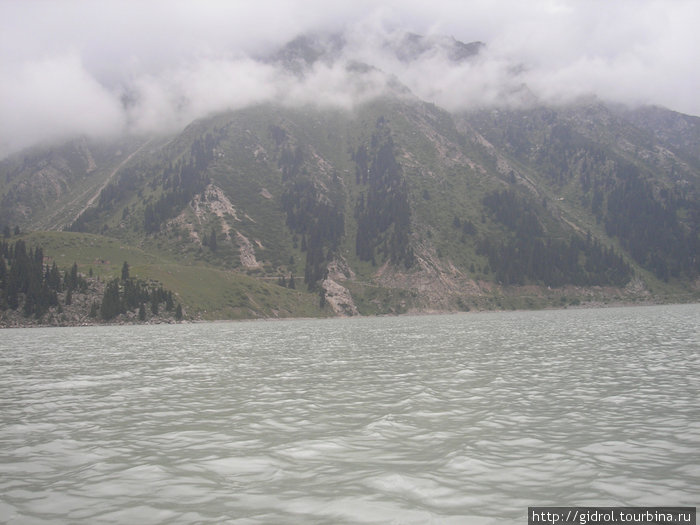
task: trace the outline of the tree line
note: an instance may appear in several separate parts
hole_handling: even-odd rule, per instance
[[[87,289],[87,281],[78,273],[76,263],[72,267],[70,272],[66,271],[62,275],[55,262],[50,266],[44,263],[44,256],[42,247],[27,248],[25,241],[21,239],[11,243],[4,241],[0,244],[0,310],[18,310],[21,305],[23,316],[40,318],[52,307],[60,307],[58,293],[66,292],[64,303],[70,304],[73,292],[78,291],[84,293]]]
[[[330,189],[325,189],[316,183],[305,167],[305,160],[307,156],[303,147],[299,145],[292,149],[289,144],[280,148],[278,164],[281,170],[284,188],[281,200],[282,207],[286,215],[286,226],[297,236],[301,236],[301,251],[306,253],[304,276],[304,281],[310,290],[315,289],[326,276],[327,265],[334,257],[345,230],[342,193],[337,187],[339,183],[337,177],[333,177]],[[286,135],[277,132],[276,136],[281,140],[286,140]]]
[[[638,169],[632,165],[619,166],[616,183],[607,195],[604,218],[605,229],[609,235],[617,237],[622,245],[640,265],[650,270],[659,278],[667,282],[670,277],[678,278],[684,275],[692,280],[700,274],[700,204],[673,195],[667,191],[661,191],[657,198],[651,184],[642,177]],[[686,215],[686,223],[682,224],[679,220],[679,213]]]
[[[677,181],[675,187],[660,182],[659,171],[668,169],[659,164],[645,168],[619,155],[606,142],[593,140],[577,130],[575,125],[564,121],[554,110],[543,108],[529,113],[529,118],[511,118],[500,123],[501,139],[509,151],[530,163],[552,183],[562,189],[573,183],[580,185],[582,202],[605,228],[607,234],[618,239],[619,243],[639,265],[653,272],[656,277],[665,281],[674,278],[695,280],[700,274],[700,205],[692,185],[686,181]],[[671,176],[675,169],[671,166]]]
[[[140,321],[146,320],[147,314],[147,305],[152,315],[159,315],[163,302],[165,312],[174,313],[176,321],[182,320],[183,314],[181,305],[174,302],[172,292],[164,289],[162,285],[157,285],[131,277],[128,263],[125,261],[122,268],[121,278],[115,278],[106,283],[102,300],[99,309],[99,316],[104,320],[110,320],[121,314],[138,310],[138,316]],[[97,310],[96,303],[92,310]],[[93,316],[97,312],[93,311]]]
[[[361,144],[353,154],[353,159],[356,165],[356,183],[367,188],[359,195],[355,206],[354,215],[357,220],[356,253],[360,260],[376,262],[377,256],[382,260],[389,260],[395,264],[403,263],[406,268],[410,268],[414,262],[414,256],[410,243],[410,206],[408,198],[408,188],[402,169],[395,156],[395,148],[388,122],[383,117],[379,117],[368,145]]]
[[[504,284],[522,284],[533,283],[556,287],[568,284],[584,286],[603,285],[623,286],[629,282],[633,272],[629,264],[613,248],[605,246],[588,234],[585,238],[578,234],[571,234],[568,239],[556,239],[547,237],[532,204],[512,190],[503,190],[487,194],[482,201],[486,209],[494,219],[507,227],[513,233],[504,240],[497,240],[486,237],[481,238],[477,244],[477,253],[486,256],[496,279]]]
[[[12,243],[5,241],[0,242],[0,311],[12,310],[21,312],[26,318],[33,317],[40,320],[52,307],[56,313],[63,313],[63,308],[73,304],[74,294],[87,294],[94,281],[91,275],[87,278],[78,271],[78,265],[74,262],[70,269],[60,272],[54,260],[51,264],[45,262],[44,253],[41,247],[27,247],[25,240],[20,239]],[[128,262],[123,263],[121,278],[116,278],[106,283],[101,300],[94,299],[87,315],[107,321],[127,312],[138,310],[139,320],[144,321],[148,317],[147,310],[152,315],[158,315],[162,311],[178,320],[183,318],[182,306],[174,301],[172,291],[164,289],[162,285],[130,277]]]

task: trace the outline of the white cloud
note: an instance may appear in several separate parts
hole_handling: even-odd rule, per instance
[[[277,72],[273,67],[248,59],[225,60],[219,59],[204,59],[178,69],[163,71],[158,75],[141,75],[132,81],[130,90],[134,99],[128,108],[130,128],[139,132],[164,132],[183,127],[195,119],[217,112],[239,108],[273,99],[277,92]]]
[[[220,0],[82,1],[70,0],[19,2],[0,0],[0,155],[40,141],[78,133],[99,134],[124,131],[167,131],[186,125],[190,120],[214,112],[269,100],[291,103],[316,103],[347,108],[380,92],[388,79],[374,70],[361,78],[347,74],[346,63],[317,64],[303,80],[250,58],[265,54],[307,30],[346,31],[349,44],[344,58],[368,62],[405,83],[416,94],[450,109],[518,102],[525,93],[557,102],[588,93],[620,102],[661,104],[680,111],[700,115],[700,73],[696,67],[700,5],[696,0],[589,0],[468,0],[395,0],[330,3],[319,0],[261,0],[257,2],[232,2]],[[455,65],[441,52],[426,54],[408,67],[384,46],[385,41],[397,38],[401,29],[424,34],[446,34],[465,42],[480,40],[488,45],[479,60]],[[121,98],[127,92],[130,102],[125,110]]]
[[[102,135],[121,130],[124,123],[124,117],[117,99],[94,79],[83,67],[78,57],[71,55],[11,65],[0,70],[3,80],[0,84],[0,120],[2,124],[0,135],[0,152],[11,151],[42,141],[54,140],[66,136],[78,134]]]
[[[349,70],[346,62],[330,64],[317,63],[302,79],[287,78],[286,87],[280,94],[279,100],[286,104],[298,105],[299,104],[324,106],[350,110],[357,104],[371,99],[384,93],[387,87],[387,75],[376,70],[357,75]]]

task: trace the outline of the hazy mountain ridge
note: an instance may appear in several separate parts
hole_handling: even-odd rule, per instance
[[[281,64],[295,72],[300,73],[317,62],[321,62],[329,65],[339,60],[346,60],[350,62],[358,62],[359,51],[353,48],[358,47],[357,36],[351,38],[341,33],[313,33],[301,35],[290,42],[269,56],[260,57],[263,61]],[[426,36],[408,32],[397,31],[380,39],[378,47],[405,64],[433,55],[442,54],[455,64],[474,59],[485,46],[482,42],[463,43],[451,37],[442,35],[432,35]],[[372,67],[371,61],[367,61],[367,66]]]
[[[174,137],[100,149],[83,140],[45,151],[24,152],[0,162],[1,223],[26,229],[63,229],[103,234],[191,265],[208,265],[287,285],[293,275],[298,287],[320,296],[320,306],[338,314],[498,307],[503,294],[530,298],[512,304],[535,307],[553,302],[548,286],[585,300],[600,292],[605,296],[647,301],[650,289],[692,295],[699,272],[700,192],[700,119],[657,108],[625,109],[590,98],[566,105],[449,112],[401,90],[390,90],[386,95],[357,104],[352,110],[313,106],[263,104],[198,120]],[[342,54],[343,39],[335,36],[322,40],[298,39],[274,56],[299,74],[320,60],[329,64]],[[403,60],[419,59],[423,53],[456,53],[454,60],[472,60],[482,45],[408,35]],[[56,212],[68,206],[83,212],[80,216]]]
[[[97,141],[82,137],[65,143],[46,147],[38,146],[0,161],[0,223],[7,224],[31,225],[31,229],[61,229],[74,220],[91,199],[98,197],[104,183],[112,175],[144,144],[145,140],[136,138],[121,139],[110,141]]]

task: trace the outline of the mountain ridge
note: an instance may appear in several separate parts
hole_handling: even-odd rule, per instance
[[[320,310],[335,315],[517,307],[532,308],[580,302],[698,300],[700,208],[700,119],[655,107],[630,109],[588,97],[569,104],[449,111],[398,88],[348,108],[263,103],[198,119],[176,135],[100,144],[84,139],[47,150],[20,153],[0,162],[0,224],[28,229],[62,228],[104,235],[187,265],[204,265],[267,282],[284,282],[294,275],[307,294],[318,296]],[[444,52],[420,37],[416,53]],[[456,43],[471,50],[463,60],[475,58],[482,45]]]

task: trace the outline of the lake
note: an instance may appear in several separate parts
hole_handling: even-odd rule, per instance
[[[528,505],[697,506],[700,481],[700,304],[646,307],[322,320],[0,330],[0,521],[15,524],[96,523],[153,524],[191,523],[526,524]]]

